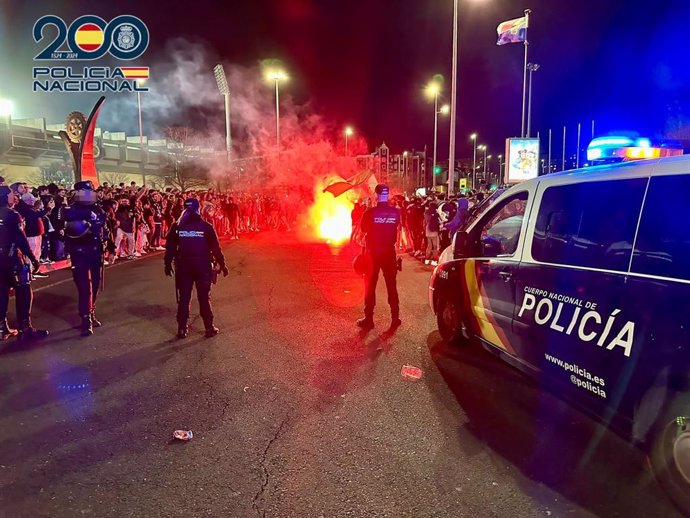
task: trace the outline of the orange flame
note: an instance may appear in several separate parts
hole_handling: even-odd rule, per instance
[[[336,198],[330,193],[323,193],[322,188],[317,186],[315,196],[315,200],[309,211],[309,219],[317,237],[333,245],[339,245],[349,240],[352,231],[351,214],[353,208],[353,204],[347,197],[347,193]]]

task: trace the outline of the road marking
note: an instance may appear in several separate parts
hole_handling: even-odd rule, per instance
[[[127,260],[127,259],[116,261],[116,263],[108,266],[107,270],[128,264],[131,264],[139,260],[145,260],[151,257],[162,255],[162,251],[157,253],[147,254],[146,257],[142,257],[131,260]],[[71,277],[66,278],[66,279],[32,289],[34,293],[50,288],[60,285],[73,280]]]

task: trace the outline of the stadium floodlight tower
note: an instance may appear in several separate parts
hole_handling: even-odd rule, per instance
[[[225,107],[226,131],[226,145],[227,161],[230,162],[231,156],[231,135],[230,112],[230,93],[226,75],[222,64],[217,64],[214,68],[214,73],[219,91],[224,97]]]

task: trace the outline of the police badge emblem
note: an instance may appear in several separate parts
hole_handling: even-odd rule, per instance
[[[116,44],[120,49],[124,50],[128,50],[134,47],[136,42],[136,37],[133,31],[133,26],[126,24],[120,27],[117,36]]]

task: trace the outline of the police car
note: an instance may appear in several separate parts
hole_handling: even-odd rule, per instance
[[[690,515],[690,155],[594,167],[544,176],[516,185],[501,194],[463,231],[456,235],[451,249],[433,273],[429,288],[430,301],[442,337],[449,342],[474,339],[515,367],[531,375],[647,449],[654,473],[672,499]]]

